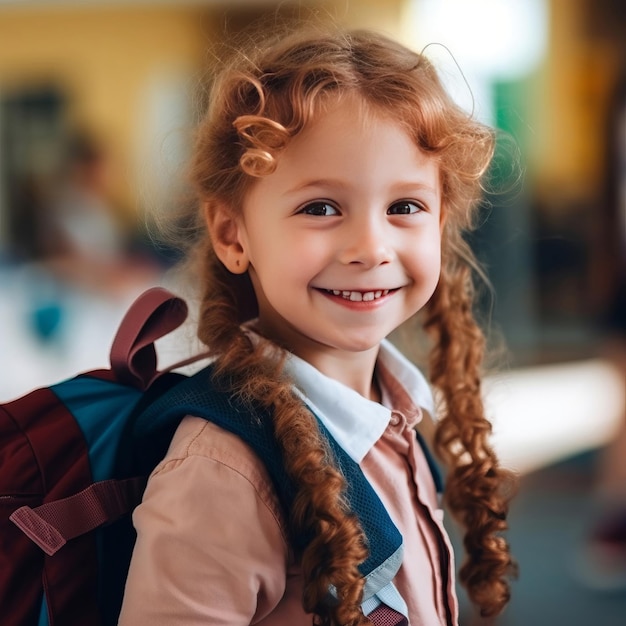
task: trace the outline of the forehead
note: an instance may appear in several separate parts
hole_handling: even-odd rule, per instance
[[[346,125],[359,129],[364,133],[373,127],[381,125],[395,127],[410,136],[416,134],[409,131],[409,125],[404,123],[401,115],[398,109],[388,108],[380,104],[373,103],[356,89],[336,93],[332,92],[321,95],[315,103],[310,119],[300,134],[322,129],[326,126],[326,123],[334,121],[341,127]]]
[[[369,172],[374,173],[382,180],[392,181],[396,179],[423,179],[433,185],[438,185],[439,169],[436,159],[428,155],[420,149],[405,126],[391,115],[368,104],[359,96],[351,95],[327,101],[305,128],[288,142],[286,147],[278,156],[275,174],[291,177],[308,176],[357,178]]]

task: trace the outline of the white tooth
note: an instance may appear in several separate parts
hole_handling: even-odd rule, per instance
[[[381,297],[382,293],[382,291],[376,291],[375,294],[375,298],[377,299]]]
[[[386,295],[390,292],[388,291],[390,290],[387,289],[383,290],[383,291],[382,295]]]
[[[343,291],[342,294],[343,297],[346,298],[350,298],[351,292],[349,291]]]
[[[337,290],[332,290],[333,295],[337,296],[341,295],[341,291]]]
[[[351,292],[350,294],[350,298],[348,298],[352,301],[362,301],[363,299],[363,297],[361,293],[359,292]]]
[[[374,292],[365,292],[362,297],[363,301],[373,301],[375,297],[375,296]]]

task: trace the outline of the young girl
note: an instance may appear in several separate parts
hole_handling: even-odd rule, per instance
[[[483,615],[495,615],[507,604],[512,561],[500,533],[505,529],[510,477],[499,465],[487,441],[491,429],[482,409],[480,381],[483,337],[472,316],[472,256],[461,235],[471,225],[483,175],[493,153],[493,132],[471,119],[447,97],[428,59],[372,32],[298,32],[253,45],[223,69],[213,87],[209,111],[199,130],[192,170],[206,231],[199,255],[203,293],[198,334],[215,356],[215,383],[239,397],[271,409],[274,433],[297,495],[291,510],[282,510],[264,464],[241,439],[202,419],[188,415],[179,427],[166,457],[153,473],[134,519],[138,534],[120,620],[122,625],[261,624],[276,625],[393,623],[431,626],[457,624],[453,558],[429,465],[414,429],[431,416],[439,418],[433,447],[447,467],[446,503],[465,529],[466,558],[459,577]],[[402,536],[402,555],[389,580],[372,594],[358,568],[372,547],[345,499],[346,479],[337,469],[326,431],[361,469]],[[393,330],[421,312],[424,327],[433,338],[429,376],[443,398],[436,412],[426,379],[385,338]]]

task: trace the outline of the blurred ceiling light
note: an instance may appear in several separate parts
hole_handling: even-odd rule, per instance
[[[494,124],[493,85],[495,81],[513,81],[529,74],[540,64],[546,52],[548,37],[548,8],[546,0],[408,0],[403,21],[405,43],[419,51],[427,47],[425,53],[434,62],[447,89],[458,104],[488,124]]]
[[[537,66],[545,54],[548,34],[548,10],[546,0],[442,0],[411,0],[408,18],[413,37],[425,45],[429,43],[441,43],[449,49],[462,68],[466,66],[474,72],[493,79],[513,80],[525,76]]]

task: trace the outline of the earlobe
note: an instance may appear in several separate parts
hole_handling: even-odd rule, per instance
[[[217,256],[229,271],[235,274],[242,274],[247,271],[249,264],[249,259],[241,239],[241,226],[240,222],[229,208],[217,203],[211,205],[207,203],[204,207],[205,218],[211,242]]]

